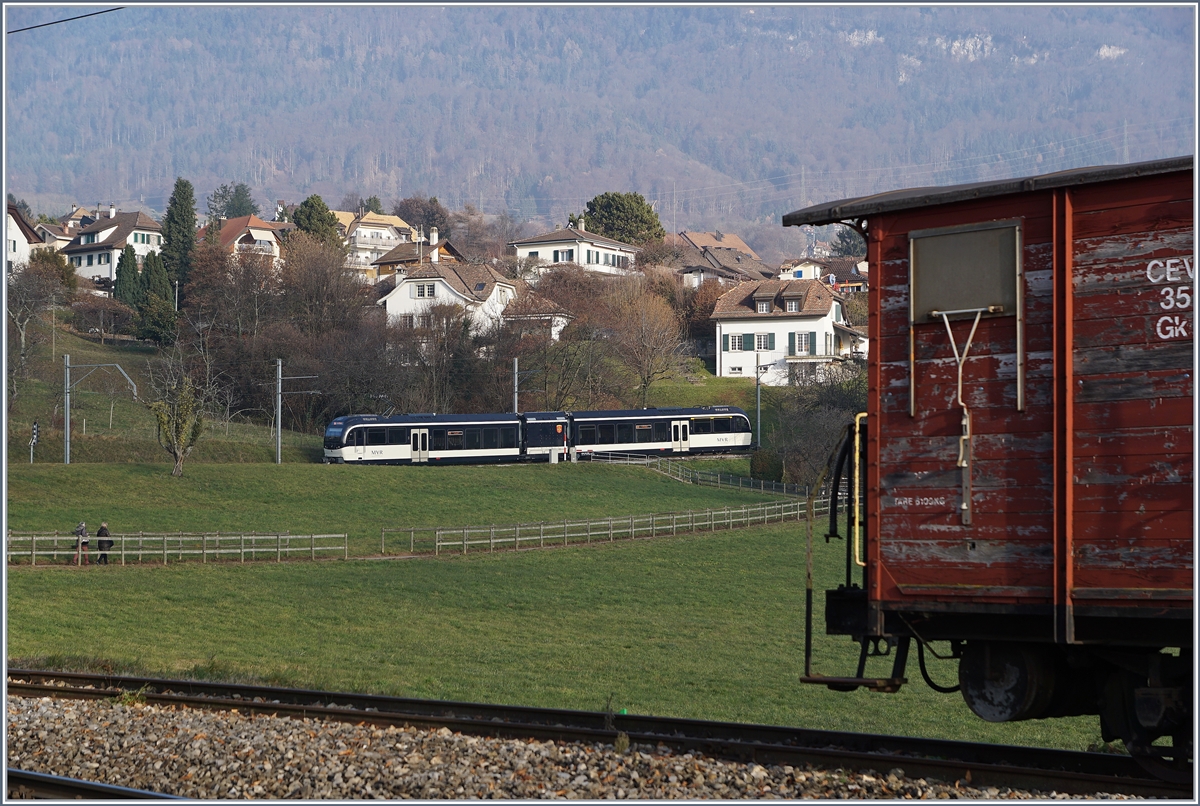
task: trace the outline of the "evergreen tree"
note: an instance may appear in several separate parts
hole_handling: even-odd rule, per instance
[[[171,302],[154,294],[149,294],[143,307],[138,317],[137,326],[137,334],[139,338],[153,341],[161,345],[173,344],[176,338],[178,317]]]
[[[144,291],[142,287],[142,280],[139,276],[135,252],[132,245],[127,245],[122,252],[117,264],[114,288],[114,298],[135,310],[141,309],[144,299]]]
[[[401,218],[415,230],[420,227],[425,236],[429,236],[431,229],[436,227],[439,231],[439,240],[449,240],[452,234],[453,224],[449,211],[436,198],[416,195],[397,202],[393,209],[393,214]]]
[[[163,239],[162,258],[168,278],[172,282],[178,280],[181,287],[186,284],[196,237],[196,215],[194,189],[190,182],[182,178],[177,178],[162,224]]]
[[[342,246],[342,241],[337,229],[337,220],[320,196],[314,194],[306,199],[295,210],[293,220],[299,230],[308,233],[321,242],[338,247]]]
[[[384,214],[384,210],[382,202],[378,196],[372,195],[363,202],[363,205],[367,211],[382,215]]]
[[[143,307],[148,304],[151,294],[161,299],[169,302],[173,300],[172,284],[168,277],[162,258],[154,252],[150,252],[143,259],[141,279],[141,289],[143,293]]]
[[[606,192],[595,197],[586,204],[585,223],[587,230],[628,244],[639,245],[665,237],[665,231],[656,212],[640,193]]]
[[[838,230],[831,248],[831,256],[865,257],[867,252],[866,243],[860,234],[853,228],[838,224]]]
[[[225,184],[216,189],[212,195],[207,198],[208,212],[211,220],[215,220],[223,217],[228,219],[259,214],[259,208],[253,200],[250,189],[245,183],[237,183],[232,185]]]

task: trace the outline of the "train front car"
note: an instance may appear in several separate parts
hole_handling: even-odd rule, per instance
[[[572,440],[580,453],[618,453],[644,455],[661,455],[738,452],[749,450],[752,442],[749,419],[743,410],[726,405],[688,408],[656,408],[616,411],[585,411],[572,414]]]
[[[826,632],[851,636],[861,644],[859,667],[845,678],[817,674],[811,667],[812,626],[807,629],[805,682],[895,692],[904,682],[909,647],[915,642],[921,675],[932,688],[960,692],[974,714],[995,722],[1096,713],[1105,741],[1120,739],[1146,768],[1166,779],[1191,782],[1193,715],[1193,159],[1189,158],[1075,170],[1040,177],[953,187],[905,190],[830,203],[784,216],[784,225],[845,223],[866,234],[869,266],[868,411],[851,426],[833,468],[850,500],[830,531],[846,530],[846,579],[826,593]],[[938,686],[927,671],[926,653],[937,645],[937,657],[958,659],[958,687]],[[892,670],[871,678],[866,669],[882,662]]]
[[[354,415],[334,418],[325,429],[324,463],[403,464],[448,464],[514,462],[521,460],[520,435],[521,420],[514,414],[456,415],[413,414],[389,417],[374,415]]]

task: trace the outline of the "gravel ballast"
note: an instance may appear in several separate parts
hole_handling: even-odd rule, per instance
[[[638,746],[619,752],[610,744],[578,744],[549,741],[482,738],[439,729],[385,727],[108,701],[9,697],[7,708],[7,746],[9,767],[194,798],[381,799],[504,798],[613,799],[873,798],[882,799],[1068,799],[1061,793],[970,787],[964,783],[909,778],[899,768],[885,773],[744,764]],[[1113,797],[1095,793],[1080,798]]]

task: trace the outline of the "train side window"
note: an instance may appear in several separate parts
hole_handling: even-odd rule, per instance
[[[382,445],[386,444],[386,430],[383,428],[369,428],[367,434],[367,441],[369,445]]]
[[[500,429],[501,444],[500,447],[504,449],[511,449],[517,447],[516,427],[504,427]]]
[[[720,418],[713,421],[715,433],[730,433],[732,422],[730,418]]]
[[[635,438],[637,443],[650,443],[652,436],[652,425],[648,423],[643,424],[637,424],[635,428]]]
[[[658,421],[653,424],[653,442],[664,442],[669,441],[669,423],[665,421]]]
[[[617,424],[617,442],[622,444],[627,443],[633,443],[634,439],[633,434],[633,424],[626,422]]]
[[[400,445],[408,443],[408,430],[405,428],[392,427],[387,429],[388,439],[386,444],[395,445]]]
[[[494,449],[499,447],[499,428],[482,428],[482,445],[483,449]]]
[[[681,441],[685,442],[689,441],[688,428],[688,424],[684,423],[681,429]]]
[[[615,427],[615,423],[602,423],[598,425],[598,444],[612,444],[616,442]]]
[[[710,419],[693,419],[691,423],[692,427],[692,432],[696,434],[705,434],[712,433],[713,429],[713,421]]]
[[[582,445],[592,445],[596,444],[596,425],[580,425],[578,429],[578,437],[577,444]]]
[[[411,446],[411,450],[414,452],[418,451],[418,433],[414,430],[411,435],[412,442]]]
[[[442,451],[446,450],[447,439],[446,430],[442,429],[433,429],[430,433],[430,450],[438,451]]]
[[[463,439],[463,430],[451,430],[447,432],[448,440],[447,450],[460,450],[464,448]]]
[[[462,438],[463,444],[463,448],[467,450],[480,450],[480,429],[476,428],[464,429]]]

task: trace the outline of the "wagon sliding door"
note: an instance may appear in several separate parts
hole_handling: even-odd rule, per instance
[[[412,428],[410,434],[410,441],[411,459],[413,463],[427,463],[429,460],[429,430],[422,428]]]
[[[672,421],[671,427],[672,439],[672,448],[675,453],[687,453],[690,449],[689,420],[679,420],[677,421]]]

